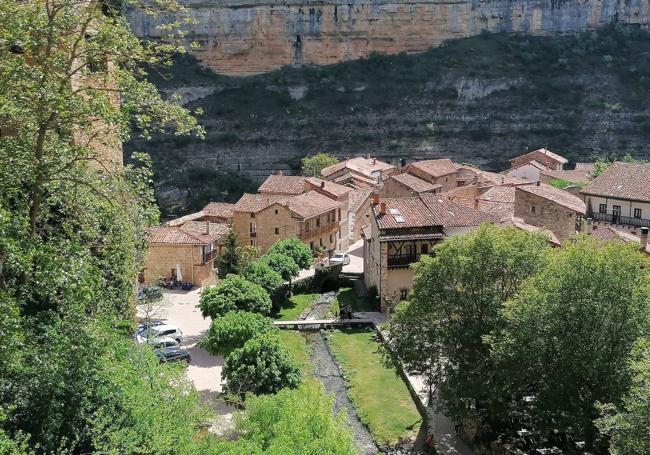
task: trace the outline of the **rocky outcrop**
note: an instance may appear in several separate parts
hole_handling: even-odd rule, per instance
[[[592,29],[614,22],[644,26],[648,25],[648,0],[340,0],[336,1],[210,0],[179,0],[187,7],[194,24],[189,26],[187,40],[199,44],[191,51],[202,62],[221,74],[244,75],[265,72],[290,64],[328,64],[361,58],[375,52],[391,54],[422,51],[450,39],[476,35],[482,32],[525,32],[535,34],[556,34]],[[164,16],[151,17],[131,10],[129,16],[133,31],[140,37],[160,38],[158,26],[170,19]]]

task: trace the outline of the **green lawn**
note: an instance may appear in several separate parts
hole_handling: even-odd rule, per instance
[[[281,305],[281,309],[271,316],[277,320],[297,320],[300,316],[314,301],[320,294],[300,294],[298,295],[294,295],[290,298],[285,300]]]
[[[405,384],[393,368],[386,367],[378,350],[379,346],[375,339],[375,333],[368,331],[334,331],[330,338],[330,346],[337,360],[342,366],[349,386],[350,396],[356,408],[359,418],[369,429],[375,441],[379,444],[394,444],[404,438],[415,438],[421,423],[421,418]]]
[[[347,304],[351,306],[353,312],[365,312],[378,311],[367,298],[361,298],[357,297],[352,288],[341,288],[337,297],[337,308],[341,308],[343,305]]]
[[[311,350],[307,343],[307,341],[299,331],[281,330],[279,335],[281,342],[285,347],[298,362],[302,369],[306,379],[313,377],[314,372],[313,365],[310,359]]]

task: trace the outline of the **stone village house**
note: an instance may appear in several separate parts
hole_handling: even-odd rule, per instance
[[[321,176],[327,180],[356,189],[370,189],[381,186],[383,181],[396,172],[396,167],[372,157],[368,156],[366,157],[355,157],[335,164],[322,169]]]
[[[376,288],[381,302],[381,310],[385,311],[401,300],[407,299],[413,283],[414,272],[409,265],[419,261],[420,257],[431,253],[434,245],[447,237],[465,234],[485,222],[496,222],[495,218],[480,211],[447,201],[434,194],[424,194],[416,197],[380,199],[378,195],[373,199],[371,222],[370,226],[364,230],[364,281],[367,288]]]

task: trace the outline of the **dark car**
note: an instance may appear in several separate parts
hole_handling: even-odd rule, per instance
[[[158,357],[161,363],[170,362],[186,361],[189,364],[191,361],[191,355],[189,351],[184,349],[176,348],[162,348],[154,351],[156,356]]]

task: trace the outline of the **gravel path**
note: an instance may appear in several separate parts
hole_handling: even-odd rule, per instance
[[[323,333],[319,331],[309,336],[311,340],[312,353],[311,358],[315,368],[315,375],[323,384],[327,392],[332,394],[335,400],[334,407],[335,412],[345,411],[348,419],[348,426],[352,429],[354,437],[355,443],[363,455],[375,455],[378,450],[367,428],[358,420],[354,406],[348,397],[348,391],[345,379],[342,376],[339,367],[333,358],[325,340]]]

